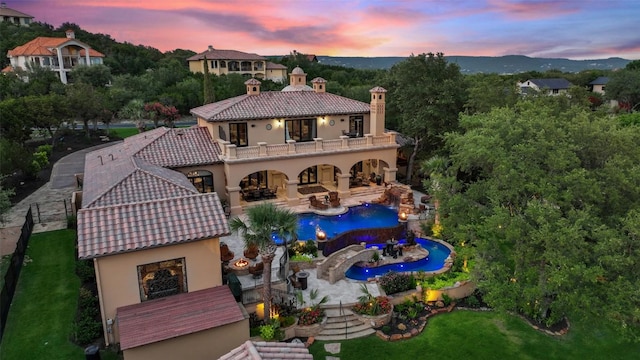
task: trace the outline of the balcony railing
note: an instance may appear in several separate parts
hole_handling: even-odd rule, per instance
[[[329,151],[335,152],[356,150],[365,148],[382,146],[396,144],[396,132],[389,132],[382,135],[376,136],[369,134],[359,138],[350,138],[347,136],[342,136],[338,139],[324,140],[318,137],[311,142],[297,142],[294,140],[287,140],[287,144],[268,144],[265,142],[259,142],[257,146],[239,147],[226,141],[218,140],[223,152],[222,156],[226,160],[255,159],[267,157],[289,156],[299,154],[325,153]]]

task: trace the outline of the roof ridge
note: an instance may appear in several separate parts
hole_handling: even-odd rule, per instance
[[[131,169],[127,175],[122,177],[121,179],[110,186],[103,190],[97,193],[95,197],[82,208],[91,208],[94,203],[98,202],[102,198],[113,190],[126,179],[130,178],[135,172],[137,168],[137,164],[133,160],[133,158],[129,157],[122,160],[125,162],[130,161],[133,165]]]
[[[111,204],[92,207],[86,207],[81,208],[84,212],[89,211],[95,211],[108,208],[119,208],[126,207],[137,206],[150,203],[161,203],[178,200],[184,200],[191,199],[197,197],[217,197],[217,192],[203,193],[198,192],[188,195],[183,195],[154,199],[143,200],[124,203]]]

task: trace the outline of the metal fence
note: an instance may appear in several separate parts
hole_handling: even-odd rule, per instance
[[[4,284],[0,293],[0,341],[1,343],[10,308],[18,281],[23,264],[25,254],[34,224],[34,220],[31,209],[29,209],[25,217],[25,221],[22,227],[20,236],[13,254],[4,279]]]
[[[72,204],[70,200],[64,199],[63,201],[59,201],[42,203],[30,203],[30,209],[33,213],[34,223],[45,223],[55,221],[62,221],[66,220],[68,216],[73,215]]]

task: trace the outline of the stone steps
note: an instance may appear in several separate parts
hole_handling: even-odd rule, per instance
[[[342,314],[339,308],[330,308],[325,310],[327,317],[323,330],[315,337],[316,340],[331,341],[357,338],[371,335],[375,332],[369,324],[365,324],[356,317],[350,309],[344,308],[342,310]]]

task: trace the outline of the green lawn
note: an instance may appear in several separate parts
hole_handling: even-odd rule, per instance
[[[137,128],[133,127],[134,128],[114,128],[109,130],[109,136],[124,138],[125,138],[138,134],[139,132]]]
[[[37,360],[42,359],[81,360],[85,358],[84,349],[74,344],[70,341],[77,304],[80,282],[75,273],[75,230],[61,230],[45,233],[33,234],[30,240],[27,255],[32,261],[23,266],[0,348],[0,360],[23,359]],[[101,352],[102,359],[115,359],[116,354]]]
[[[397,342],[386,342],[374,336],[342,342],[340,353],[332,356],[350,360],[365,359],[392,359],[396,360],[411,359],[524,359],[637,359],[640,352],[640,344],[618,343],[615,335],[594,326],[592,322],[588,324],[572,324],[568,334],[561,337],[551,337],[533,329],[522,320],[514,316],[492,312],[476,312],[459,310],[448,314],[439,315],[430,319],[422,334],[414,338]],[[323,359],[331,354],[324,351],[324,342],[316,342],[309,348],[315,359]]]

